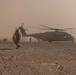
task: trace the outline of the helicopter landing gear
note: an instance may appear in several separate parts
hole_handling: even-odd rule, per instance
[[[74,41],[72,41],[70,42],[74,43]]]
[[[53,41],[48,41],[51,43]]]
[[[72,42],[73,44],[75,40],[72,40]]]

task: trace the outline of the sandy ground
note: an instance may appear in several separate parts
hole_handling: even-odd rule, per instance
[[[66,42],[54,42],[50,43],[46,42],[32,42],[30,43],[20,43],[21,48],[17,50],[15,49],[15,45],[12,43],[0,43],[0,75],[76,75],[76,43]]]

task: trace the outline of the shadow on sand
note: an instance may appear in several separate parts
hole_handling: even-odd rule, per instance
[[[11,48],[0,48],[0,50],[14,50]]]

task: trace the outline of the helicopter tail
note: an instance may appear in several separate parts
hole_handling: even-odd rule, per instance
[[[19,27],[20,30],[22,34],[22,36],[26,36],[28,34],[24,31],[26,30],[22,27]]]

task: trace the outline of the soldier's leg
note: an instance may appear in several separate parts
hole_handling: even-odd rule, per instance
[[[19,41],[17,40],[15,43],[17,47],[15,48],[17,49],[21,46],[18,45]]]

